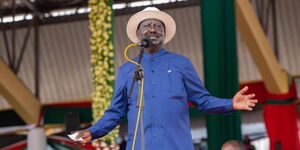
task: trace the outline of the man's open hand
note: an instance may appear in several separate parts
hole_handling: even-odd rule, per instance
[[[236,110],[246,110],[250,111],[254,109],[253,108],[257,102],[257,99],[253,99],[255,96],[255,94],[253,94],[245,95],[246,91],[247,93],[248,87],[248,86],[244,87],[243,89],[236,93],[234,97],[233,98],[233,108]]]

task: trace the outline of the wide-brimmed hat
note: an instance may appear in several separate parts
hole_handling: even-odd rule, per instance
[[[168,42],[172,39],[175,34],[176,30],[176,24],[172,17],[166,13],[161,11],[155,7],[148,7],[143,10],[133,15],[129,20],[127,24],[127,34],[129,38],[132,42],[136,43],[140,42],[139,38],[137,36],[136,32],[138,28],[138,25],[143,21],[147,19],[155,19],[159,20],[163,22],[165,26],[165,35],[164,44]]]

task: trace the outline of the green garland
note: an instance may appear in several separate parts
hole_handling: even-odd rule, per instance
[[[92,72],[94,91],[92,94],[92,100],[93,118],[95,122],[104,115],[104,111],[108,108],[113,94],[113,86],[115,77],[114,74],[114,59],[112,25],[112,21],[113,13],[112,8],[113,0],[89,0],[88,3],[89,8],[91,8],[91,12],[89,14],[89,28],[92,34],[90,40],[90,47],[92,52],[91,56]],[[110,149],[114,149],[115,142],[115,138],[118,137],[119,127],[116,128],[100,140],[93,143],[95,147],[99,148],[110,147]]]

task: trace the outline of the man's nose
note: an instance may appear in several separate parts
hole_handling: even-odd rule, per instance
[[[149,31],[152,32],[157,32],[157,30],[155,26],[150,26]]]

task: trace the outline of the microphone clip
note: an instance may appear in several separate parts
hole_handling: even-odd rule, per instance
[[[152,46],[152,42],[151,39],[147,38],[143,38],[138,44],[138,46],[145,48],[151,47]]]

